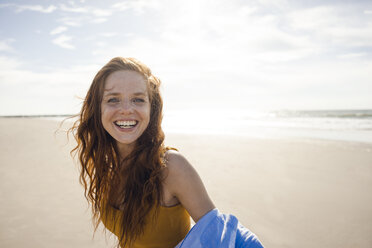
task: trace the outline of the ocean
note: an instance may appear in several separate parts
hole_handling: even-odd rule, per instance
[[[246,136],[264,138],[281,138],[285,137],[296,138],[310,138],[332,140],[337,140],[372,143],[372,110],[303,110],[295,111],[291,110],[265,111],[256,111],[241,109],[222,109],[220,110],[195,110],[173,111],[166,112],[164,116],[163,125],[165,132],[188,133],[213,134]]]

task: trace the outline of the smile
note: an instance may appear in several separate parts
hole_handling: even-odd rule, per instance
[[[130,121],[115,121],[114,124],[119,127],[125,129],[127,129],[135,127],[138,123],[138,121],[132,120]]]

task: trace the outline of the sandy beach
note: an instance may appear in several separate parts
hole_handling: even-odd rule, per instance
[[[235,214],[243,224],[257,235],[265,246],[279,248],[305,247],[372,248],[372,144],[363,143],[309,139],[264,139],[234,136],[169,134],[166,139],[166,144],[178,148],[198,171],[214,203],[222,212]],[[0,247],[14,248],[25,247],[112,247],[115,243],[113,238],[99,230],[92,240],[93,230],[90,219],[90,210],[83,195],[83,190],[78,181],[78,168],[68,153],[74,145],[73,139],[68,144],[64,131],[54,134],[59,125],[57,121],[25,118],[0,118]]]

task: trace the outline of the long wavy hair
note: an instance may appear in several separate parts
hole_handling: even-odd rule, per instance
[[[150,210],[155,209],[155,217],[161,201],[162,193],[161,184],[162,180],[161,171],[165,165],[164,160],[165,148],[163,143],[164,135],[161,126],[163,104],[159,89],[161,81],[153,75],[148,67],[134,58],[128,58],[116,57],[107,63],[96,75],[87,93],[78,119],[70,130],[73,134],[77,142],[77,146],[70,153],[77,155],[81,166],[80,181],[85,189],[85,196],[92,207],[93,221],[96,231],[103,218],[112,218],[113,223],[121,222],[120,228],[119,245],[123,246],[132,244],[143,232]],[[126,70],[138,72],[143,76],[147,84],[148,93],[151,106],[149,125],[137,140],[136,145],[132,152],[125,159],[120,158],[116,141],[103,127],[101,119],[101,105],[106,79],[112,72]],[[123,215],[119,218],[111,214],[109,205],[119,208]]]

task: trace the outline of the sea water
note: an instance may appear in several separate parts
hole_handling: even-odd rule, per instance
[[[372,110],[309,110],[295,111],[291,110],[265,111],[256,111],[241,109],[222,109],[208,110],[195,109],[191,110],[166,111],[164,115],[163,126],[164,131],[170,133],[217,134],[247,136],[265,138],[278,138],[287,137],[310,138],[351,141],[372,143]]]

